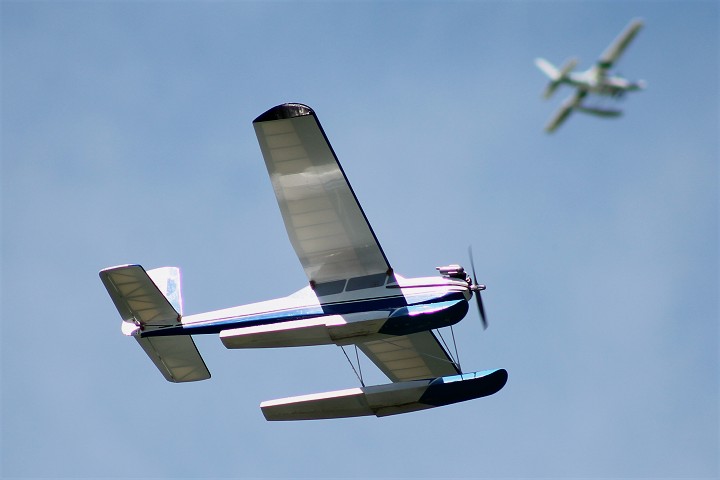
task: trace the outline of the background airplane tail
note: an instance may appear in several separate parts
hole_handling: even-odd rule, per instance
[[[146,272],[140,265],[123,265],[102,270],[99,275],[123,320],[122,330],[125,335],[134,337],[166,379],[173,383],[196,381],[210,378],[210,374],[190,335],[143,336],[144,332],[150,332],[164,328],[182,326],[182,300],[179,268],[173,267],[164,267]]]
[[[543,58],[537,58],[535,61],[536,66],[551,79],[546,88],[542,96],[547,99],[551,97],[560,84],[565,81],[569,73],[574,69],[577,64],[577,59],[573,58],[569,59],[560,70],[551,63]]]

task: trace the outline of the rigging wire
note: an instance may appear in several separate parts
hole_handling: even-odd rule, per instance
[[[340,346],[353,371],[356,375],[360,382],[363,387],[365,387],[365,385],[361,374],[359,374],[349,357],[345,350],[344,346]],[[360,367],[359,360],[358,358],[358,368]],[[357,349],[356,351],[356,356],[357,354]]]
[[[451,324],[450,328],[454,347],[455,351],[455,355],[457,360],[457,364],[458,368],[462,374],[462,369],[460,364],[459,351],[458,353],[457,343],[455,338],[453,326]]]
[[[448,353],[448,354],[451,358],[451,359],[455,364],[455,359],[453,358],[448,345],[444,338],[440,329],[436,329],[435,331],[438,335],[440,338],[445,349]]]
[[[441,331],[438,328],[436,331],[442,342],[448,355],[453,363],[457,366],[457,367],[462,373],[462,369],[460,364],[458,351],[457,344],[455,340],[454,331],[452,330],[452,326],[450,326],[455,354],[455,357],[453,357],[452,352],[448,344],[444,338]]]
[[[363,379],[362,371],[360,362],[357,344],[354,345],[355,348],[356,358],[359,374],[360,380],[363,387],[365,387],[365,385]]]

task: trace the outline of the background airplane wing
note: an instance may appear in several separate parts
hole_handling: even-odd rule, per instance
[[[253,121],[256,133],[290,240],[309,280],[316,283],[327,282],[389,272],[390,266],[369,224],[313,110],[302,104],[285,104],[272,108]]]
[[[605,70],[610,69],[617,61],[631,41],[632,41],[643,25],[642,20],[633,20],[626,28],[603,53],[597,63],[598,68]]]
[[[554,132],[568,117],[574,108],[576,108],[587,94],[586,90],[577,90],[575,93],[566,99],[545,127],[545,131],[548,133]]]
[[[453,375],[461,373],[457,365],[450,357],[431,331],[425,331],[402,336],[389,336],[387,338],[356,344],[374,364],[394,382],[424,379]]]

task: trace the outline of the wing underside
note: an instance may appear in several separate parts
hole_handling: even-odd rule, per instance
[[[297,104],[285,104],[273,108],[257,118],[254,123],[256,133],[290,240],[309,280],[315,283],[329,282],[389,272],[390,266],[358,202],[314,112],[308,106]]]
[[[604,70],[610,69],[615,64],[642,27],[644,23],[640,20],[633,20],[603,53],[598,61],[598,67]]]
[[[289,237],[308,278],[315,285],[360,277],[385,276],[391,272],[389,264],[370,226],[314,112],[307,106],[299,104],[285,104],[272,108],[253,121],[256,133]],[[459,374],[459,369],[431,331],[400,336],[388,336],[383,339],[358,344],[359,348],[394,382],[438,377]]]
[[[545,127],[546,132],[551,133],[555,131],[561,124],[565,122],[574,109],[580,105],[583,98],[587,95],[587,91],[578,89],[576,92],[566,99]]]
[[[389,336],[383,339],[360,343],[358,345],[362,352],[374,363],[394,382],[398,382],[433,378],[457,374],[461,373],[457,365],[450,357],[431,331],[425,331],[401,336]]]

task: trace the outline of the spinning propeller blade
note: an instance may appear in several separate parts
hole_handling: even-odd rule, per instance
[[[485,285],[478,284],[477,279],[472,251],[472,247],[470,245],[468,248],[468,252],[470,259],[472,273],[472,277],[473,285],[470,287],[475,294],[481,321],[483,325],[483,329],[486,329],[488,325],[487,319],[481,295],[481,291],[486,289]]]

